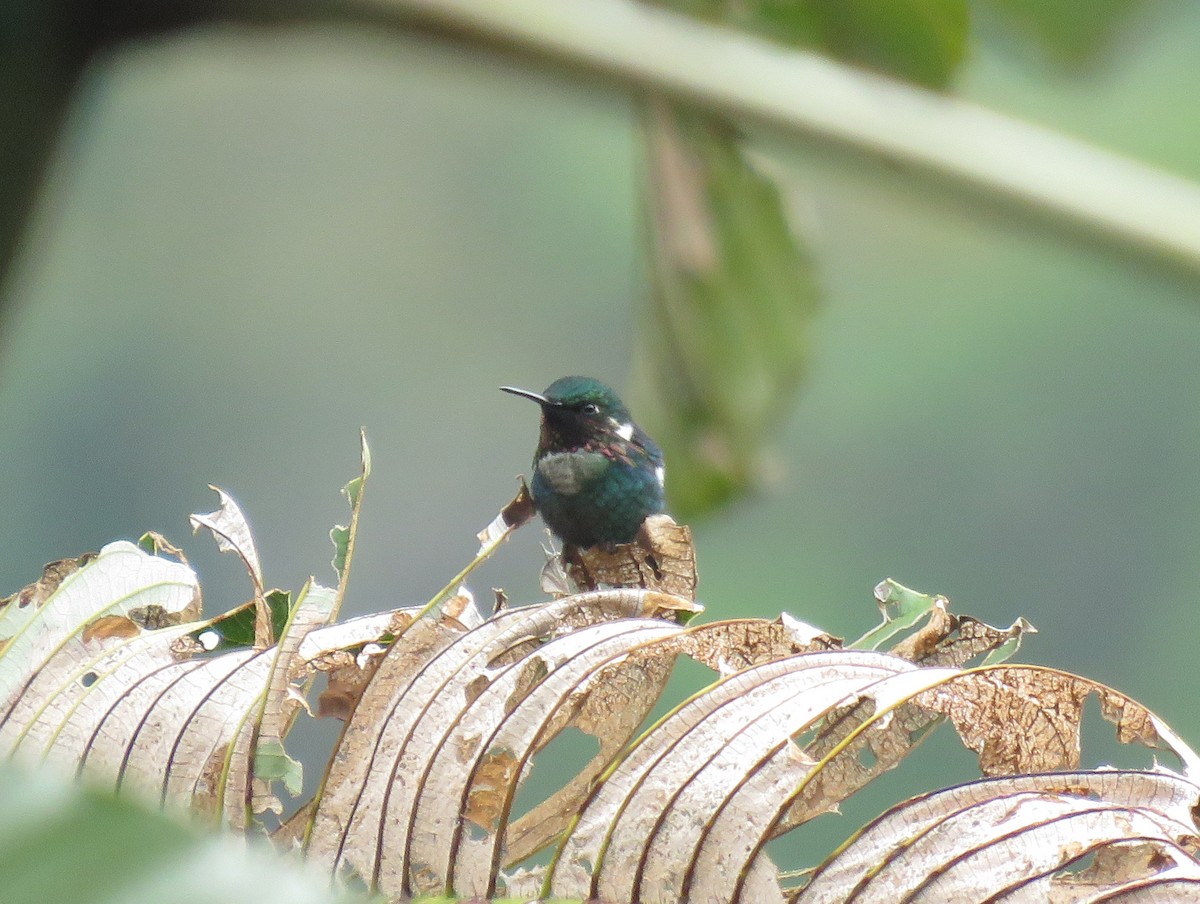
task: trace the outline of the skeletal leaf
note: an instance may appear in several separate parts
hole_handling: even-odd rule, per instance
[[[94,621],[111,616],[128,618],[133,611],[152,606],[185,617],[193,615],[198,589],[194,573],[184,564],[148,555],[132,543],[120,541],[105,546],[97,555],[50,565],[40,581],[8,600],[2,620],[8,638],[0,654],[0,731],[33,681],[43,674],[51,661],[67,662],[91,657],[82,635]],[[91,649],[102,641],[93,635]],[[59,668],[49,669],[51,675],[58,674]]]
[[[521,706],[543,687],[551,687],[557,654],[588,638],[587,629],[658,606],[653,593],[623,590],[581,595],[540,606],[506,610],[469,632],[448,618],[419,618],[396,638],[374,672],[343,733],[315,813],[307,844],[308,858],[333,870],[349,869],[390,895],[437,890],[449,882],[448,844],[454,843],[458,815],[465,810],[475,816],[465,824],[485,830],[504,800],[510,800],[521,772],[508,766],[521,756],[518,740],[484,742],[497,728],[497,712],[508,715],[500,725],[526,726],[541,710]],[[587,709],[577,700],[544,734],[523,734],[526,754]],[[480,856],[487,867],[471,874],[486,885],[498,866],[500,837],[493,833]],[[581,690],[570,681],[563,686],[568,698]],[[478,763],[468,788],[466,762]],[[432,795],[458,794],[453,806]],[[653,691],[638,698],[648,707],[658,695]],[[571,660],[575,668],[589,665],[589,659]],[[604,743],[623,743],[621,737],[605,737]]]
[[[560,852],[550,886],[555,894],[619,900],[726,900],[728,893],[718,876],[728,879],[747,873],[736,865],[745,843],[752,843],[757,823],[764,832],[776,813],[768,801],[782,802],[784,790],[794,788],[812,766],[790,740],[849,695],[885,677],[915,668],[901,659],[876,654],[832,652],[805,654],[759,665],[726,677],[667,717],[630,750],[587,801]]]
[[[1032,775],[983,780],[921,796],[897,806],[864,828],[816,872],[793,900],[802,904],[911,900],[984,900],[1007,893],[1015,901],[1095,900],[1095,896],[1133,886],[1152,887],[1160,876],[1168,885],[1184,879],[1195,888],[1200,876],[1195,808],[1200,799],[1200,788],[1181,777],[1158,773],[1113,770]],[[1076,865],[1094,858],[1091,867],[1078,869]]]

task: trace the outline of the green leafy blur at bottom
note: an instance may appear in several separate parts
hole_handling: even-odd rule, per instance
[[[202,830],[183,817],[175,818],[129,798],[74,783],[61,775],[9,765],[0,770],[0,870],[5,904],[43,904],[47,902],[146,904],[277,904],[322,904],[350,900],[329,890],[328,878],[280,857],[276,851],[232,836]]]

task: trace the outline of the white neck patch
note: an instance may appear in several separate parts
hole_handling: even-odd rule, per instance
[[[631,440],[634,432],[634,425],[631,423],[627,423],[621,424],[614,421],[616,425],[615,431],[617,435],[627,442]]]

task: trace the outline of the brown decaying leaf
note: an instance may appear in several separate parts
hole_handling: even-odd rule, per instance
[[[489,556],[501,542],[505,540],[510,534],[533,518],[535,514],[535,508],[532,496],[523,478],[519,478],[519,491],[515,497],[505,505],[493,520],[481,531],[476,535],[480,545],[476,556],[483,557]]]
[[[763,663],[805,652],[814,652],[841,648],[841,639],[812,628],[785,615],[773,620],[750,618],[725,620],[695,626],[677,639],[678,650],[723,676]]]
[[[327,686],[318,696],[317,718],[333,717],[344,721],[349,718],[383,653],[382,647],[379,655],[366,658],[365,665],[360,667],[354,655],[348,652],[336,651],[319,664],[314,664],[317,669],[327,673]]]
[[[985,775],[1010,775],[1015,773],[1079,768],[1080,726],[1084,702],[1093,692],[1100,696],[1105,717],[1117,722],[1118,736],[1124,743],[1136,739],[1154,748],[1160,742],[1149,711],[1129,698],[1097,682],[1047,668],[1007,665],[974,670],[921,695],[917,702],[928,710],[949,716],[964,744],[980,754],[980,768]]]
[[[563,550],[562,559],[567,573],[576,586],[584,591],[610,587],[641,588],[660,591],[691,601],[695,599],[697,576],[694,547],[689,526],[676,524],[668,515],[652,515],[642,524],[637,541],[608,550],[600,546],[585,550],[569,547]]]
[[[948,612],[945,597],[936,599],[923,626],[894,645],[890,652],[914,662],[929,666],[962,666],[971,660],[997,649],[1027,629],[1022,621],[1004,630],[993,627],[969,616],[961,616]]]

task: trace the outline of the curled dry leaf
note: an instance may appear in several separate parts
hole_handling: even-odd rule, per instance
[[[532,496],[524,480],[521,478],[518,492],[514,499],[505,505],[493,521],[482,531],[477,534],[480,545],[478,555],[487,555],[513,531],[522,526],[534,517],[535,509]]]
[[[731,900],[731,883],[762,872],[750,862],[755,836],[766,833],[790,791],[796,787],[814,765],[791,741],[851,695],[885,678],[916,668],[903,660],[881,654],[842,651],[805,654],[765,663],[725,678],[666,718],[629,751],[590,796],[558,855],[552,884],[554,894],[620,900]]]
[[[256,595],[261,597],[264,589],[263,574],[256,546],[246,518],[237,503],[223,489],[210,485],[210,489],[217,493],[219,500],[219,509],[207,514],[192,514],[189,518],[194,534],[204,527],[212,533],[220,551],[235,553],[242,561],[253,582]]]
[[[1015,653],[1023,636],[1037,631],[1022,618],[1007,629],[995,628],[969,616],[959,616],[948,611],[948,602],[945,597],[933,597],[925,624],[893,646],[890,652],[920,664],[935,666],[962,666],[971,660],[1008,646],[1007,655]]]
[[[582,677],[565,680],[560,668],[595,669],[602,652],[609,658],[624,652],[631,630],[679,630],[659,620],[628,621],[653,604],[645,591],[621,590],[582,595],[538,606],[506,610],[470,632],[451,619],[419,619],[395,639],[366,687],[340,741],[314,817],[307,848],[309,858],[334,870],[349,868],[391,896],[446,887],[455,868],[455,886],[485,891],[504,855],[504,834],[487,831],[512,800],[530,755],[568,724],[597,728],[582,718],[588,711]],[[603,728],[602,746],[621,745],[657,697],[657,689],[641,685],[636,698],[623,697],[599,723]],[[549,817],[543,812],[508,834],[530,840]],[[458,815],[465,812],[475,816],[463,823]]]
[[[897,806],[863,829],[812,876],[810,882],[792,899],[800,904],[913,900],[975,901],[1008,895],[1014,900],[1043,901],[1089,900],[1134,884],[1141,886],[1161,876],[1169,881],[1200,876],[1196,814],[1200,788],[1180,777],[1163,773],[1112,771],[1046,774],[983,780],[918,797]]]
[[[194,533],[205,527],[211,532],[220,551],[234,553],[241,559],[251,579],[254,593],[255,623],[254,627],[255,647],[262,650],[275,642],[274,622],[270,608],[265,598],[263,575],[258,553],[248,522],[238,504],[224,490],[210,484],[210,488],[219,496],[219,508],[211,513],[190,515],[189,519]]]

